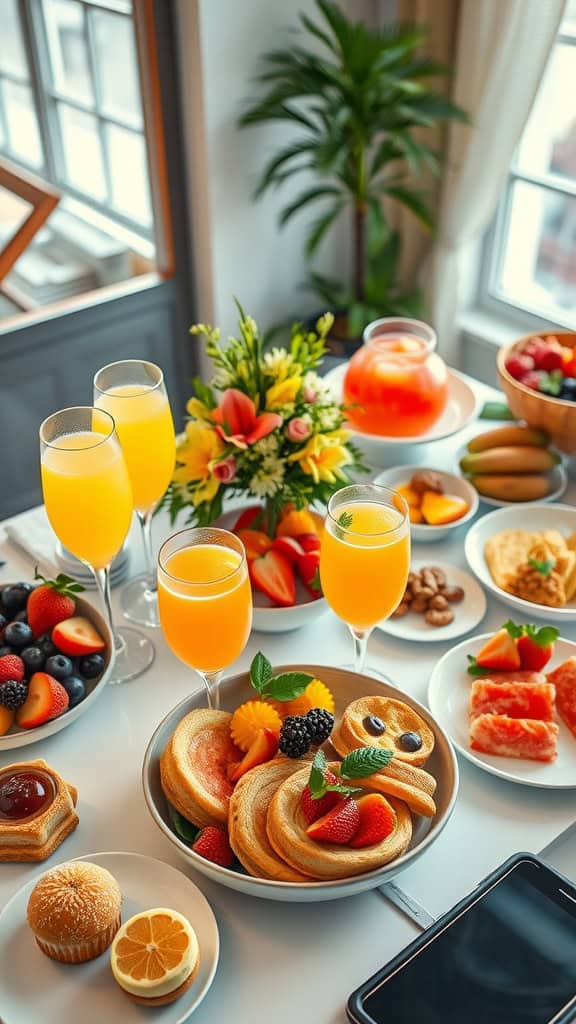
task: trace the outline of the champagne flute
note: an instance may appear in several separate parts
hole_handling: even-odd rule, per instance
[[[208,707],[219,709],[219,684],[224,670],[241,654],[249,637],[252,621],[252,599],[246,555],[242,542],[233,534],[224,530],[208,527],[185,529],[169,537],[161,547],[158,559],[158,590],[160,619],[165,638],[175,654],[199,674],[207,690]]]
[[[401,601],[406,585],[410,562],[410,540],[408,507],[403,497],[395,491],[376,484],[357,484],[340,489],[330,498],[321,547],[320,571],[323,593],[332,609],[348,626],[354,639],[354,671],[362,672],[369,635],[376,624],[391,615]]]
[[[103,410],[90,407],[76,407],[63,410],[48,417],[40,426],[42,488],[48,518],[61,543],[78,558],[92,569],[114,638],[115,660],[112,682],[119,683],[140,675],[154,660],[154,647],[146,636],[131,628],[114,629],[110,602],[109,579],[110,564],[121,548],[129,529],[133,504],[130,482],[122,450],[116,435],[113,417]]]
[[[176,450],[174,425],[161,369],[153,363],[142,360],[126,360],[105,365],[94,376],[94,403],[96,407],[105,409],[113,416],[129,474],[137,517],[140,524],[146,561],[145,573],[129,582],[123,590],[121,600],[125,617],[141,625],[155,627],[160,625],[158,610],[156,567],[152,548],[151,525],[154,509],[168,487],[174,470]]]

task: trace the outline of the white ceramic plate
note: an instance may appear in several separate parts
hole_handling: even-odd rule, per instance
[[[380,473],[376,476],[374,482],[389,487],[393,489],[403,483],[407,483],[415,472],[422,471],[432,471],[442,478],[445,493],[454,495],[463,499],[468,502],[468,510],[461,518],[453,522],[437,526],[410,523],[410,534],[414,542],[432,542],[444,539],[452,535],[453,531],[469,521],[476,514],[479,504],[479,498],[475,489],[464,479],[458,475],[428,467],[405,465],[391,468]]]
[[[454,613],[454,620],[449,625],[442,627],[434,627],[426,622],[424,615],[412,611],[400,618],[390,618],[380,623],[376,627],[388,634],[401,639],[424,642],[452,640],[469,632],[481,622],[486,612],[486,600],[483,590],[474,578],[465,571],[451,565],[433,560],[418,560],[412,562],[411,569],[417,571],[427,565],[433,564],[444,571],[449,584],[462,587],[465,593],[464,600],[451,606]]]
[[[178,870],[158,860],[133,853],[112,852],[89,855],[77,859],[94,862],[107,869],[116,877],[123,894],[122,917],[124,921],[134,914],[150,908],[163,906],[179,911],[190,921],[198,937],[200,952],[199,972],[192,986],[181,998],[165,1006],[147,1008],[132,1001],[115,982],[109,964],[109,950],[91,962],[79,965],[60,964],[45,956],[36,945],[26,920],[27,902],[38,875],[23,886],[11,899],[0,914],[0,1006],[3,1024],[104,1024],[141,1024],[153,1020],[155,1024],[183,1024],[205,996],[213,980],[219,957],[219,936],[216,922],[210,906],[196,885]]]
[[[567,788],[576,788],[576,739],[563,722],[559,720],[558,753],[557,759],[551,763],[538,762],[529,760],[494,756],[470,750],[468,740],[468,701],[472,678],[466,673],[467,655],[476,655],[492,634],[485,634],[464,641],[441,658],[432,673],[428,689],[428,703],[432,713],[445,730],[458,750],[469,760],[484,770],[509,781],[535,787],[558,789]],[[553,657],[545,671],[550,671],[567,659],[576,655],[576,643],[561,639],[557,639]]]
[[[479,581],[484,586],[500,600],[514,609],[522,622],[529,622],[535,617],[545,619],[549,622],[561,623],[569,621],[576,621],[576,603],[574,599],[565,606],[560,608],[549,607],[524,600],[508,593],[497,586],[490,573],[484,556],[485,544],[493,536],[503,530],[518,529],[536,532],[546,529],[556,529],[567,537],[576,531],[576,508],[567,505],[531,503],[506,507],[487,514],[476,521],[467,533],[464,548],[468,565]]]
[[[370,434],[359,431],[352,427],[356,440],[361,440],[374,448],[390,447],[390,445],[403,446],[426,443],[443,439],[457,433],[478,415],[480,400],[464,376],[449,367],[448,372],[448,398],[445,410],[433,426],[425,433],[415,437],[392,437]],[[343,363],[327,373],[325,379],[330,386],[337,401],[342,402],[344,379],[348,363]]]
[[[104,673],[96,680],[85,680],[87,693],[86,697],[75,707],[52,720],[32,729],[25,730],[13,725],[8,733],[0,737],[0,752],[29,745],[54,734],[70,725],[90,709],[95,700],[101,695],[110,676],[114,662],[114,641],[107,620],[85,599],[75,594],[76,614],[88,618],[94,625],[100,635],[106,642],[106,649],[103,653],[106,659]]]
[[[566,489],[568,482],[568,476],[563,464],[559,463],[548,473],[550,484],[550,491],[544,498],[540,499],[540,503],[549,503],[558,500],[562,495]],[[521,507],[526,504],[525,502],[513,501],[506,501],[478,494],[472,484],[468,482],[466,476],[462,474],[461,479],[467,483],[476,493],[481,503],[493,507],[501,508],[508,507]],[[468,453],[466,448],[462,447],[457,453],[455,458],[457,466],[461,458]]]

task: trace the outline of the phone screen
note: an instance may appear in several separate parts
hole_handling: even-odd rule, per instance
[[[420,1020],[430,1024],[539,1024],[552,1021],[576,994],[576,901],[558,891],[562,884],[545,869],[526,861],[518,864],[487,893],[391,974],[363,999],[363,1008],[378,1024],[398,1020]]]

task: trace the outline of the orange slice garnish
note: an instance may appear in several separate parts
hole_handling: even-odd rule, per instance
[[[113,941],[111,951],[111,968],[117,982],[127,991],[135,995],[151,997],[165,995],[173,991],[186,981],[194,969],[198,958],[198,942],[192,927],[185,917],[178,912],[167,908],[155,908],[133,916],[120,928]]]

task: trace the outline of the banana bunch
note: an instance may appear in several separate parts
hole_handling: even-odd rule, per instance
[[[560,456],[548,450],[549,436],[543,430],[515,424],[501,427],[481,434],[468,442],[466,455],[459,461],[460,468],[481,495],[500,500],[514,502],[533,501],[545,498],[551,491],[550,471],[560,462]]]

